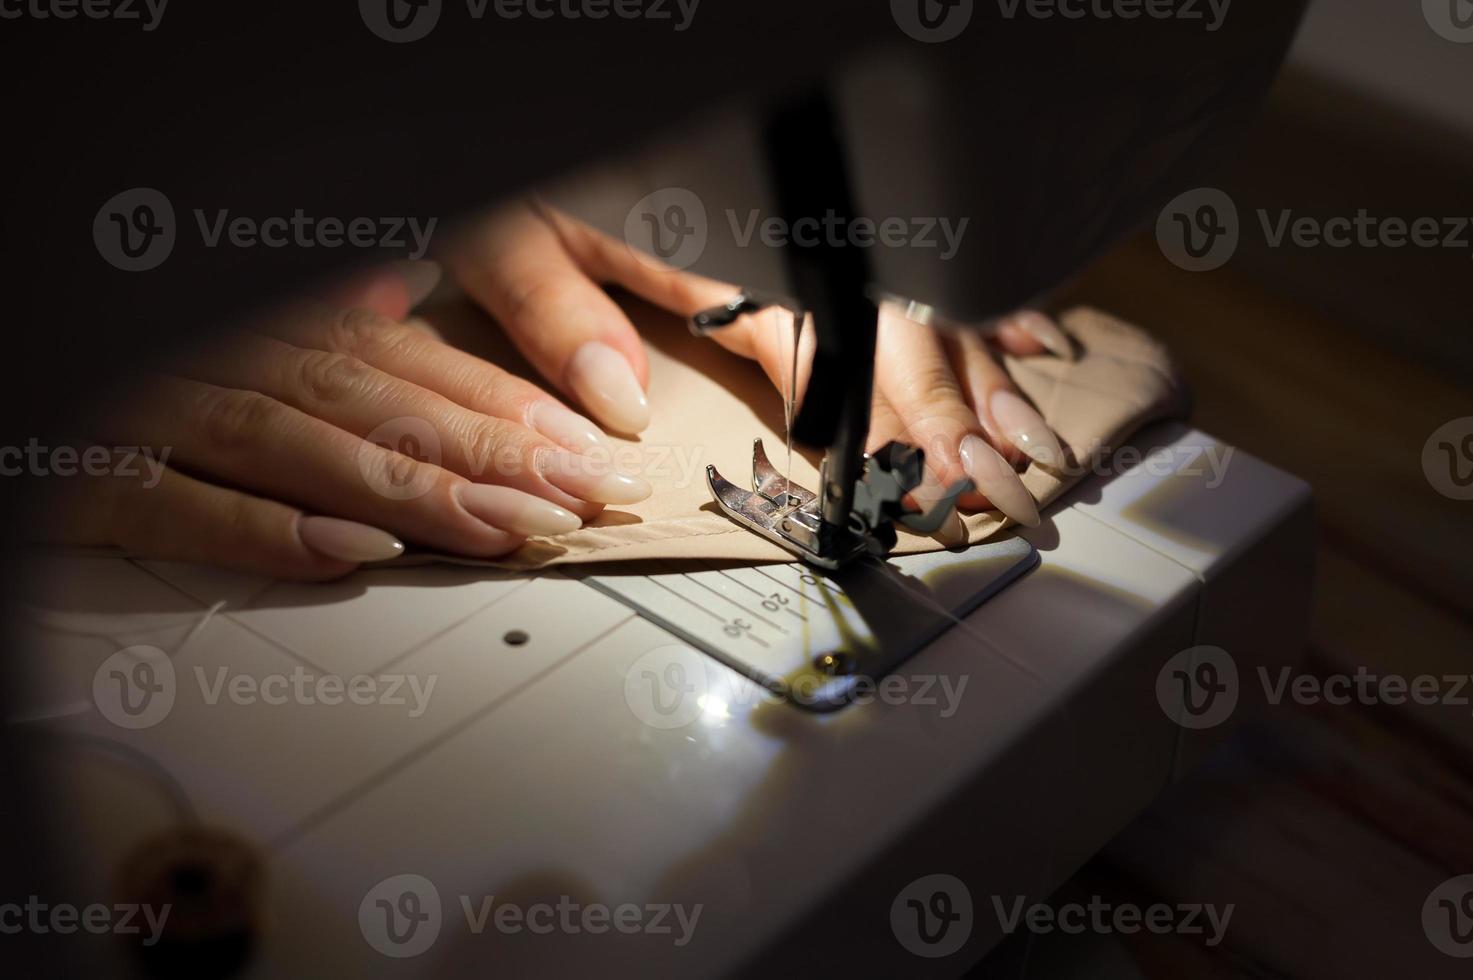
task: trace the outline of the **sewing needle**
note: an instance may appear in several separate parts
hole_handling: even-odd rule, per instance
[[[790,505],[793,500],[791,474],[793,462],[793,430],[796,396],[796,375],[798,364],[799,337],[803,314],[795,310],[792,314],[792,331],[790,368],[786,382],[785,401],[785,416],[787,459],[785,471],[785,493]]]

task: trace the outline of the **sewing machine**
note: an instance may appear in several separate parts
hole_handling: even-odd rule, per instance
[[[890,524],[930,522],[897,505],[917,461],[901,447],[880,460],[864,457],[877,298],[891,295],[977,322],[1031,300],[1117,236],[1202,151],[1195,140],[1266,83],[1294,17],[1276,4],[1275,32],[1175,50],[1134,81],[1147,96],[1122,148],[1117,113],[1064,156],[997,162],[995,147],[1047,144],[1035,103],[1000,112],[979,139],[957,138],[971,102],[945,96],[967,61],[964,49],[906,47],[830,89],[804,89],[766,118],[764,154],[782,213],[968,213],[994,226],[945,269],[916,254],[790,249],[781,291],[813,316],[820,349],[796,437],[828,450],[820,487],[776,490],[763,456],[754,457],[754,497],[714,472],[712,494],[733,518],[796,553],[791,565],[524,576],[448,567],[364,571],[340,583],[299,587],[166,563],[75,557],[49,562],[35,599],[66,627],[37,633],[35,703],[81,705],[29,726],[58,735],[46,802],[81,869],[68,896],[175,903],[191,928],[145,952],[143,963],[206,975],[244,961],[245,977],[482,975],[957,974],[1004,937],[992,900],[1042,899],[1263,699],[1251,678],[1298,658],[1311,573],[1309,492],[1300,481],[1181,423],[1156,426],[1130,440],[1131,460],[1088,478],[1046,513],[1043,525],[963,552],[884,560]],[[301,675],[399,677],[398,703],[270,701],[260,679]],[[813,645],[782,638],[824,628],[840,640],[866,629],[879,659],[812,663]],[[139,659],[174,679],[162,718],[126,695]],[[1003,193],[973,173],[1032,168],[1051,194]],[[1082,98],[1091,111],[1131,104],[1124,66]],[[112,937],[78,939],[98,975],[126,972]],[[703,330],[765,302],[757,292],[697,320]],[[967,175],[952,201],[917,175]],[[1041,85],[1043,106],[1067,89],[1066,78]],[[757,285],[762,277],[725,267],[721,275]],[[1090,182],[1065,176],[1082,165],[1098,168]],[[1074,54],[1078,36],[1060,28],[1060,47]],[[874,563],[894,579],[863,585]],[[1142,178],[1146,147],[1164,154]],[[1073,65],[1107,71],[1098,55]],[[1019,66],[1006,57],[983,74]]]
[[[141,901],[122,869],[144,862],[201,885],[228,940],[241,928],[255,953],[245,977],[589,973],[649,976],[848,970],[860,975],[954,974],[1003,938],[991,901],[1040,900],[1220,739],[1235,723],[1264,700],[1255,673],[1294,663],[1301,645],[1311,571],[1310,499],[1303,483],[1238,451],[1209,488],[1227,446],[1191,428],[1172,424],[1140,435],[1141,462],[1112,478],[1092,477],[1046,514],[1044,526],[972,552],[975,562],[1022,543],[1038,553],[1038,563],[896,669],[898,689],[875,686],[838,711],[806,712],[576,576],[526,577],[451,567],[369,571],[328,586],[273,583],[166,563],[75,557],[50,564],[37,603],[67,613],[68,634],[44,630],[28,648],[38,667],[27,701],[40,707],[86,700],[120,648],[172,651],[173,704],[162,722],[130,731],[97,710],[25,726],[48,769],[46,806],[77,867],[71,901]],[[478,914],[486,895],[523,907],[545,903],[703,906],[690,943],[674,946],[677,933],[504,933]],[[265,704],[261,693],[237,702],[219,685],[298,672],[438,680],[420,715],[408,680],[389,705]],[[899,896],[928,875],[948,875],[970,888],[967,922],[932,960]],[[814,589],[797,563],[733,571],[759,615],[769,593],[798,603]],[[1212,647],[1229,652],[1236,669],[1230,696],[1161,697],[1213,659]],[[96,975],[116,975],[124,963],[115,937],[84,937]],[[373,902],[410,896],[435,926],[413,933],[413,919],[387,920]],[[166,846],[190,822],[226,831],[226,841]],[[203,951],[230,962],[239,946],[225,941]],[[898,561],[921,579],[925,557]],[[1208,705],[1207,728],[1188,711]]]

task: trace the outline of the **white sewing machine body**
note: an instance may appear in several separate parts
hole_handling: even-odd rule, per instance
[[[78,895],[114,901],[111,878],[128,853],[178,822],[159,777],[86,748],[100,738],[124,744],[168,773],[203,824],[227,828],[260,848],[267,866],[264,913],[249,976],[636,975],[644,977],[852,969],[862,975],[957,974],[1002,936],[992,900],[1043,899],[1229,728],[1186,729],[1163,710],[1157,682],[1172,657],[1205,644],[1229,651],[1242,681],[1236,718],[1252,706],[1256,667],[1291,664],[1300,650],[1311,576],[1310,499],[1304,484],[1199,432],[1172,424],[1142,434],[1135,457],[1117,452],[1120,473],[1091,475],[1027,533],[1042,562],[897,669],[911,684],[826,714],[796,710],[702,653],[707,685],[696,710],[653,715],[635,700],[651,651],[682,649],[682,641],[606,595],[561,573],[522,577],[453,566],[371,571],[325,587],[277,584],[181,566],[89,557],[57,560],[43,586],[44,603],[87,629],[37,635],[35,709],[87,699],[100,665],[121,646],[148,644],[173,652],[175,692],[168,715],[150,727],[125,730],[94,709],[27,725],[92,738],[46,754],[58,832],[76,858]],[[952,874],[971,889],[970,940],[951,956],[912,956],[892,929],[892,903],[917,877]],[[414,678],[373,704],[267,703],[264,678],[297,674]],[[432,888],[439,912],[385,945],[381,882],[402,895],[404,874]],[[523,917],[512,930],[496,909],[564,905],[576,928]],[[96,938],[97,963],[125,973],[113,939]],[[399,909],[432,915],[426,894]],[[225,604],[192,636],[190,628],[217,601]]]

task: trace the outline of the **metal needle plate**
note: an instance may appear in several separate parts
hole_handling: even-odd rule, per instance
[[[953,552],[897,557],[884,562],[865,558],[831,574],[798,563],[749,567],[659,563],[646,574],[588,575],[583,580],[764,687],[811,711],[831,711],[851,700],[863,677],[874,681],[889,674],[1039,562],[1031,543],[1018,538],[1008,538]]]

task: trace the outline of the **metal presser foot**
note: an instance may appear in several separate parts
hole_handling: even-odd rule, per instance
[[[833,571],[865,553],[883,557],[893,549],[897,539],[895,522],[924,535],[938,530],[953,511],[958,497],[974,488],[970,481],[961,481],[928,512],[905,511],[901,502],[906,494],[920,484],[925,462],[922,450],[893,441],[874,454],[866,454],[862,479],[855,485],[854,504],[847,527],[829,523],[821,515],[819,498],[811,491],[792,483],[771,465],[760,438],[754,441],[752,491],[744,490],[723,478],[713,465],[707,467],[707,481],[715,501],[732,520],[797,555],[807,563]]]
[[[715,501],[732,520],[797,555],[805,562],[832,571],[861,555],[887,556],[897,542],[896,523],[926,535],[939,529],[954,510],[957,498],[974,488],[969,480],[957,484],[928,512],[907,511],[901,501],[922,482],[925,455],[920,449],[893,441],[871,455],[861,450],[869,425],[870,377],[867,371],[835,378],[847,402],[863,412],[829,445],[820,474],[822,494],[793,484],[772,466],[760,438],[753,443],[752,491],[742,489],[723,478],[713,465],[707,468],[707,481]],[[694,315],[690,329],[700,337],[728,327],[744,316],[778,305],[793,311],[798,324],[804,317],[785,302],[745,289],[725,304]],[[867,359],[873,359],[873,343],[862,352]]]

